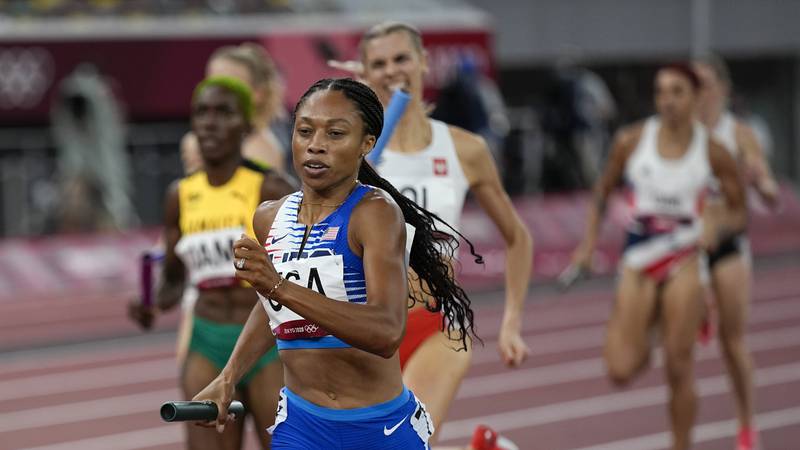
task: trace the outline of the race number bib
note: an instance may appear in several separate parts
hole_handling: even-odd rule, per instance
[[[343,260],[341,255],[330,255],[290,261],[274,265],[276,269],[282,277],[291,282],[315,291],[324,296],[338,301],[349,301],[344,285]],[[315,338],[327,336],[329,333],[314,323],[304,318],[290,309],[278,303],[259,294],[259,298],[270,319],[270,327],[277,338],[285,340]]]
[[[191,285],[199,285],[209,280],[222,279],[233,279],[235,275],[235,269],[233,263],[233,243],[246,231],[241,227],[230,228],[189,234],[182,236],[176,245],[175,251],[189,271]]]
[[[392,177],[392,184],[396,186],[398,191],[406,197],[428,210],[440,215],[445,211],[451,211],[457,207],[456,191],[454,181],[448,178],[421,180],[410,177]]]

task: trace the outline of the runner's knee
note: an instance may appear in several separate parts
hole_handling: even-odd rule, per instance
[[[643,365],[646,359],[646,354],[642,356],[642,352],[628,345],[628,348],[623,350],[615,350],[607,349],[605,356],[607,372],[610,381],[615,385],[619,387],[623,387],[630,383],[638,371]]]

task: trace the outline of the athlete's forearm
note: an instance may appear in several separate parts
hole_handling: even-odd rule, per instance
[[[737,133],[737,142],[741,149],[744,164],[745,174],[745,178],[756,190],[763,201],[772,207],[776,205],[778,198],[778,187],[773,175],[767,159],[761,146],[752,130],[748,127],[741,127]]]
[[[771,207],[773,207],[778,204],[779,190],[778,185],[770,172],[766,172],[758,175],[755,182],[755,187],[760,197],[765,203]]]
[[[186,272],[184,267],[175,254],[168,250],[163,263],[161,272],[161,276],[156,295],[156,304],[159,310],[164,311],[170,310],[181,302],[186,285]],[[168,237],[168,248],[174,248],[175,238],[171,239],[173,243],[169,243],[169,235]]]
[[[180,303],[185,287],[185,283],[181,280],[170,280],[166,279],[160,285],[156,297],[156,303],[159,310],[164,311],[170,310]]]
[[[726,219],[720,222],[717,228],[717,235],[720,241],[721,241],[744,232],[747,228],[748,218],[746,207],[742,204],[731,205],[730,202],[725,211]]]
[[[605,215],[607,203],[607,195],[603,192],[596,192],[590,205],[583,240],[581,244],[585,252],[590,253],[594,250],[599,233],[600,225]]]
[[[533,239],[527,229],[520,223],[512,241],[507,242],[506,259],[505,288],[506,286],[504,320],[509,320],[521,318],[530,280],[533,263]]]
[[[404,314],[397,318],[384,307],[367,304],[358,304],[330,299],[312,290],[287,281],[271,296],[275,301],[290,309],[299,315],[313,322],[331,334],[356,348],[387,358],[391,357],[398,348],[403,335],[405,318]]]
[[[269,325],[266,313],[261,303],[257,302],[253,308],[244,326],[228,361],[221,374],[227,384],[236,385],[261,357],[275,345],[275,338],[269,330]]]

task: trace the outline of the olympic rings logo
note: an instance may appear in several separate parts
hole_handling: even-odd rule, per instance
[[[315,324],[309,324],[305,325],[305,331],[308,333],[314,333],[318,331],[318,326]]]
[[[53,81],[54,65],[53,58],[47,50],[41,47],[0,47],[0,109],[11,109],[18,108],[25,109],[35,107],[41,100]]]

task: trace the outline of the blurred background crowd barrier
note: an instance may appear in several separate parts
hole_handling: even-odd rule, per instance
[[[762,223],[796,224],[792,207],[800,174],[800,40],[792,18],[800,17],[800,2],[741,0],[687,0],[645,3],[633,0],[468,0],[135,0],[0,0],[0,238],[0,288],[21,281],[13,270],[45,236],[57,247],[81,248],[89,241],[108,242],[128,264],[119,269],[130,282],[135,253],[148,244],[161,219],[163,194],[168,184],[182,174],[177,144],[188,129],[189,98],[194,85],[202,78],[207,57],[218,47],[248,41],[261,43],[274,59],[287,85],[286,109],[290,111],[301,92],[317,78],[343,75],[327,66],[328,59],[355,59],[359,35],[370,25],[385,19],[406,20],[421,27],[431,62],[425,92],[433,116],[483,135],[492,148],[504,181],[537,238],[539,276],[551,276],[565,258],[544,256],[568,251],[582,223],[582,200],[604,163],[610,138],[617,127],[652,113],[652,77],[659,64],[714,50],[729,62],[734,86],[731,108],[755,127],[773,168],[784,184],[784,217],[764,215]],[[491,226],[472,225],[467,215],[467,234],[491,252],[501,244]],[[117,267],[99,258],[92,264],[70,266],[93,273]],[[571,231],[569,239],[542,239],[550,229]],[[480,279],[480,268],[465,267],[465,277]],[[119,240],[106,236],[121,231],[137,237]],[[561,210],[571,211],[561,223],[556,218]]]

